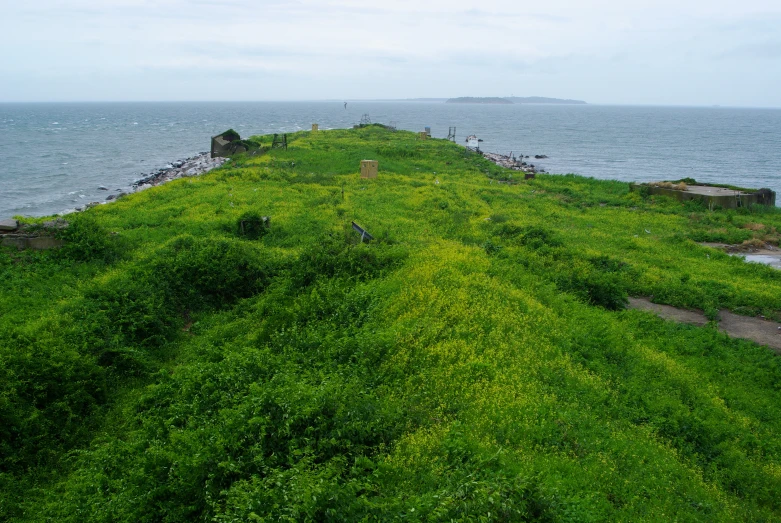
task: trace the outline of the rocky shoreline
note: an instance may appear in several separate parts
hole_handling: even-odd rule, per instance
[[[109,194],[104,201],[96,201],[59,213],[59,216],[66,216],[74,212],[80,212],[95,206],[110,203],[126,195],[137,192],[181,178],[201,175],[221,166],[230,159],[221,157],[211,158],[209,152],[204,152],[192,157],[175,161],[141,178],[125,189],[117,189],[118,194]],[[53,234],[56,230],[67,228],[69,224],[65,219],[59,218],[39,224],[29,224],[21,223],[16,219],[0,219],[0,245],[16,247],[21,250],[25,249],[42,250],[62,247],[63,241],[56,238]],[[107,187],[99,185],[98,190],[109,191]]]
[[[485,158],[500,166],[511,170],[520,171],[526,173],[528,177],[532,177],[537,173],[545,173],[545,170],[537,167],[524,160],[530,156],[523,156],[519,157],[511,156],[507,156],[495,153],[481,152]],[[533,158],[540,159],[548,158],[544,155],[535,155]]]
[[[175,161],[135,181],[127,189],[117,189],[118,194],[111,194],[102,202],[96,201],[77,207],[73,210],[60,213],[62,215],[71,212],[79,212],[95,206],[108,203],[129,194],[145,190],[180,178],[198,176],[206,173],[226,163],[230,159],[221,157],[211,158],[209,152],[201,152],[195,156]],[[109,190],[104,186],[99,186],[100,190]]]

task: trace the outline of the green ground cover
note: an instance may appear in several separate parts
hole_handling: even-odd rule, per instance
[[[649,296],[661,303],[702,309],[714,318],[720,308],[775,317],[781,312],[781,272],[700,246],[697,242],[778,241],[781,215],[775,208],[719,211],[629,192],[627,184],[570,176],[539,175],[534,180],[505,183],[517,176],[449,142],[374,127],[291,135],[289,148],[234,160],[205,176],[178,180],[69,217],[65,249],[42,253],[0,250],[0,519],[16,521],[375,521],[778,521],[781,517],[781,368],[777,354],[752,342],[730,339],[713,328],[680,325],[624,308],[627,296]],[[360,180],[357,168],[361,159],[380,160],[379,179]],[[349,222],[364,226],[377,239],[362,244]]]

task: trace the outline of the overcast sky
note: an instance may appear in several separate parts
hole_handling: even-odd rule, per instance
[[[398,0],[379,2],[352,0],[231,0],[223,2],[202,0],[37,0],[30,2],[1,0],[0,101],[239,100],[293,100],[532,95],[582,99],[592,103],[781,107],[781,0],[566,0],[524,1]]]

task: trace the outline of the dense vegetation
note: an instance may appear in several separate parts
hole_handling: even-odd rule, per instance
[[[781,310],[781,273],[698,245],[701,241],[777,241],[781,215],[775,208],[717,211],[629,192],[627,184],[567,176],[543,176],[513,184],[513,174],[452,143],[374,127],[291,135],[289,148],[254,157],[237,156],[223,168],[203,176],[179,180],[70,217],[66,248],[45,253],[0,250],[0,519],[16,521],[360,521],[399,519],[418,521],[778,521],[781,512],[781,363],[769,349],[704,328],[665,322],[648,313],[623,309],[628,295],[646,295],[661,303],[703,309],[714,318],[721,307],[749,315],[776,316]],[[359,161],[379,159],[379,179],[359,179]],[[377,239],[361,244],[350,223],[356,221]]]

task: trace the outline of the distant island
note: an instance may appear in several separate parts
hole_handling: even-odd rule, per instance
[[[444,103],[474,104],[513,104],[514,102],[506,98],[494,97],[459,97],[449,99]]]
[[[587,102],[579,100],[551,98],[545,97],[531,96],[533,97],[509,97],[505,98],[497,97],[461,97],[448,99],[445,103],[476,104],[575,104],[579,105],[586,104]]]

